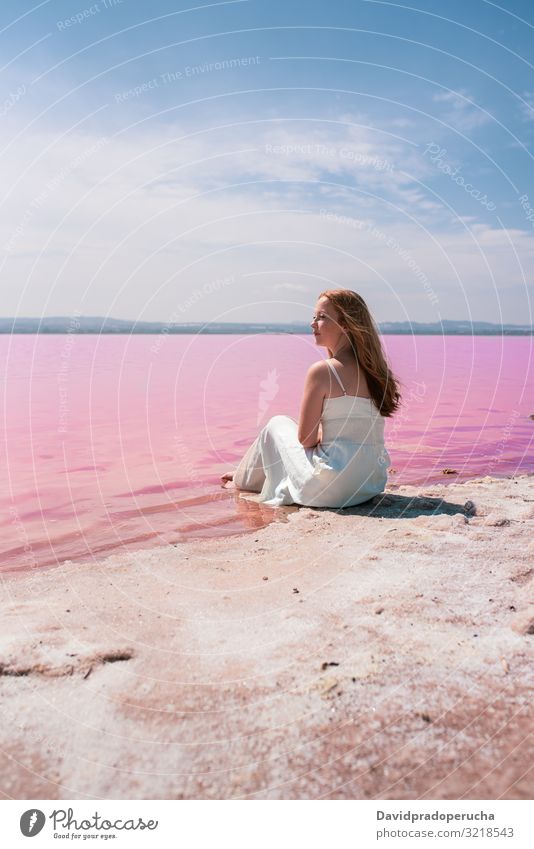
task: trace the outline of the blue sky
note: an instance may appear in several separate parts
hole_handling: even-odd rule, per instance
[[[379,321],[461,319],[532,323],[532,273],[534,254],[534,85],[533,64],[534,8],[528,0],[397,3],[363,0],[301,3],[258,0],[206,4],[109,0],[29,3],[4,1],[0,10],[3,68],[0,133],[3,200],[0,209],[0,242],[3,288],[0,315],[98,315],[164,321],[275,321],[308,319],[319,291],[342,285],[364,295]]]

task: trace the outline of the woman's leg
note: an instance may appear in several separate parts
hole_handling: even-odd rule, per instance
[[[264,490],[266,497],[272,497],[270,492],[289,475],[299,487],[307,477],[310,464],[305,451],[299,442],[297,434],[297,423],[286,415],[278,415],[271,418],[263,428],[240,462],[233,476],[234,485],[239,489],[258,493]]]
[[[264,468],[267,475],[267,482],[263,489],[264,500],[281,499],[280,503],[293,503],[294,498],[311,472],[310,464],[305,450],[298,440],[298,425],[293,419],[285,415],[277,415],[272,417],[263,429],[260,435]]]
[[[233,482],[238,489],[253,492],[261,492],[265,479],[265,475],[261,450],[261,433],[244,455],[233,475]]]

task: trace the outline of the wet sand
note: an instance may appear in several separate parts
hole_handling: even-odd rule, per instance
[[[463,483],[396,488],[366,504],[343,511],[279,507],[286,519],[246,534],[120,554],[89,564],[69,562],[47,571],[3,576],[0,648],[2,798],[309,799],[518,799],[533,798],[532,730],[534,611],[534,476],[509,479],[483,478]]]

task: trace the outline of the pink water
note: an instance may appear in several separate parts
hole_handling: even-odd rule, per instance
[[[220,473],[232,469],[269,417],[283,412],[297,419],[302,381],[308,365],[324,354],[309,336],[152,336],[24,335],[0,338],[4,419],[3,465],[5,476],[0,493],[1,519],[0,555],[3,570],[25,569],[70,560],[86,561],[119,550],[152,547],[199,537],[240,533],[282,520],[285,512],[247,502],[219,486]],[[500,476],[534,471],[532,451],[534,401],[533,340],[528,337],[429,337],[386,336],[383,340],[393,369],[403,383],[404,406],[397,416],[386,421],[386,439],[395,472],[390,473],[390,485],[458,480],[488,474]],[[445,467],[456,469],[457,475],[443,476]]]

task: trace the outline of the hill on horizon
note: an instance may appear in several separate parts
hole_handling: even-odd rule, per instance
[[[92,334],[237,334],[277,333],[312,334],[309,322],[293,322],[289,323],[275,322],[256,323],[252,322],[152,322],[96,316],[82,316],[76,317],[59,316],[43,318],[33,317],[0,318],[0,334],[67,334],[71,333]],[[401,334],[426,335],[533,335],[534,329],[532,325],[496,324],[490,322],[459,320],[443,320],[439,322],[428,323],[420,322],[379,322],[378,326],[382,334],[389,335]]]

